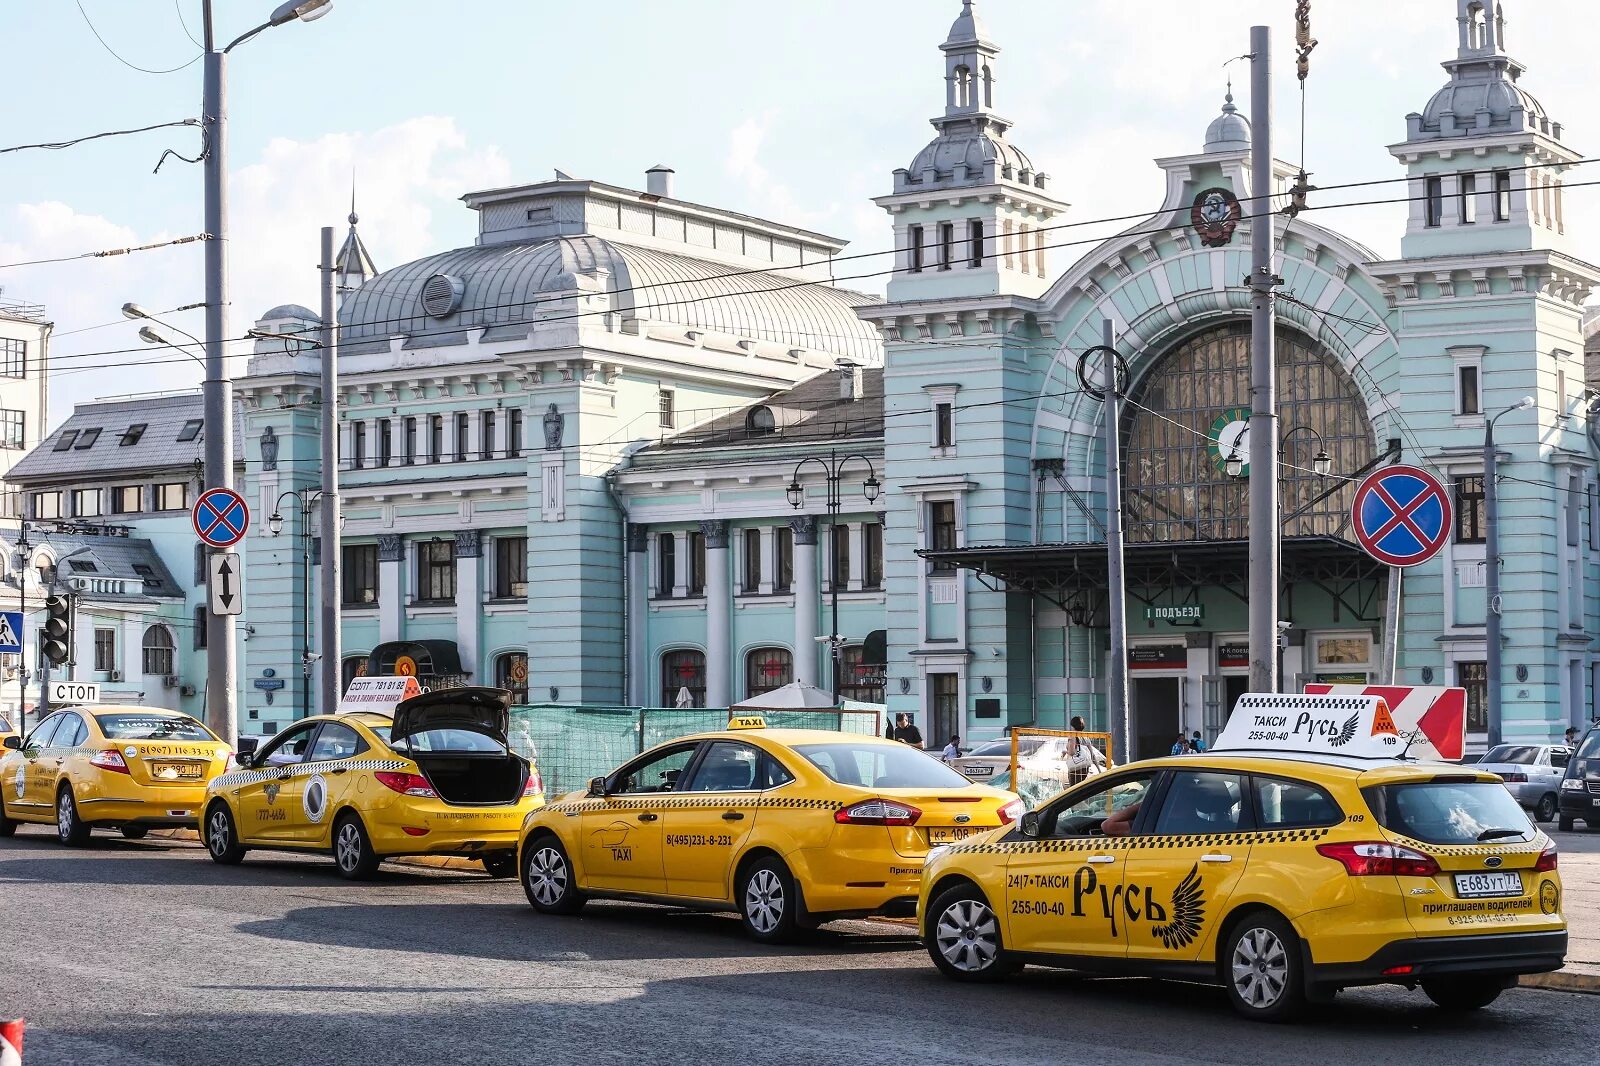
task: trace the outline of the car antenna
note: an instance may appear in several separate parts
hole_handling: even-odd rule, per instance
[[[1397,760],[1404,760],[1409,758],[1409,751],[1412,745],[1424,735],[1421,729],[1419,728],[1403,735],[1406,741],[1405,747],[1402,750],[1396,757]]]

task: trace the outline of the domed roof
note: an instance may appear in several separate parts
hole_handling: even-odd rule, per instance
[[[953,23],[947,38],[946,44],[957,44],[988,40],[988,34],[983,24],[973,10],[971,0],[964,0],[961,13]]]
[[[1516,70],[1512,69],[1509,77],[1468,80],[1458,76],[1434,94],[1422,112],[1422,130],[1433,132],[1441,130],[1443,116],[1453,114],[1457,132],[1468,134],[1479,128],[1477,116],[1480,111],[1487,111],[1489,118],[1488,129],[1501,131],[1511,128],[1547,125],[1548,115],[1539,101],[1516,83]],[[1513,110],[1525,111],[1528,117],[1513,122]]]
[[[256,321],[269,321],[292,320],[311,323],[321,323],[320,315],[301,305],[290,303],[276,306],[260,316]]]
[[[876,329],[856,316],[854,307],[875,302],[877,298],[824,284],[800,284],[790,275],[732,270],[726,264],[580,235],[537,241],[472,246],[429,256],[378,274],[347,297],[340,310],[342,351],[387,347],[388,338],[437,336],[439,344],[464,344],[479,328],[503,328],[507,335],[524,334],[544,309],[570,315],[565,304],[556,310],[550,304],[580,288],[606,301],[590,300],[581,313],[597,315],[608,312],[857,357],[872,364],[882,360],[881,339]]]
[[[985,174],[985,164],[995,162],[994,177],[1015,177],[1020,170],[1034,170],[1027,155],[1004,139],[1003,128],[994,122],[979,122],[947,125],[939,136],[918,153],[908,168],[911,177],[919,179],[926,169],[933,168],[941,180],[950,178],[957,163],[965,163],[969,177],[975,179]]]
[[[1231,90],[1225,95],[1225,102],[1218,117],[1211,122],[1207,129],[1203,150],[1208,153],[1215,152],[1234,152],[1250,148],[1251,128],[1249,121],[1238,110],[1233,102]]]

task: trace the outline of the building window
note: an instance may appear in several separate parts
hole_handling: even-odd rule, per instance
[[[403,460],[405,465],[414,465],[417,458],[417,421],[415,417],[408,417],[403,420]]]
[[[830,589],[846,590],[849,586],[851,561],[850,554],[850,534],[849,527],[832,523],[829,528],[830,560]]]
[[[195,440],[199,437],[203,427],[203,419],[190,419],[185,422],[181,428],[177,438],[177,442],[187,442]]]
[[[1443,187],[1442,178],[1438,176],[1430,176],[1425,179],[1425,195],[1424,199],[1425,223],[1426,227],[1437,227],[1441,225],[1443,206]]]
[[[941,402],[934,405],[934,448],[948,448],[954,446],[953,404],[949,402]]]
[[[469,459],[470,445],[470,416],[465,413],[458,413],[455,417],[455,435],[453,459],[457,461],[465,461]]]
[[[954,260],[954,224],[949,222],[939,223],[938,240],[939,270],[950,270]]]
[[[444,417],[440,415],[429,416],[428,441],[428,462],[437,464],[443,460],[444,434]]]
[[[391,419],[379,419],[376,426],[377,440],[377,466],[381,468],[388,467],[392,458]]]
[[[687,591],[690,596],[699,596],[704,594],[706,563],[705,538],[703,534],[697,531],[690,531],[688,535],[688,572]]]
[[[1453,478],[1455,518],[1455,542],[1460,544],[1481,543],[1485,541],[1485,508],[1483,475],[1459,475]]]
[[[1476,174],[1466,173],[1459,176],[1459,207],[1460,223],[1465,224],[1473,224],[1476,220]]]
[[[1504,222],[1509,220],[1511,211],[1511,173],[1506,170],[1495,170],[1493,176],[1494,221]]]
[[[418,542],[417,547],[419,600],[431,603],[454,603],[456,589],[456,564],[454,539],[436,539]]]
[[[1567,375],[1564,368],[1557,368],[1557,398],[1558,404],[1556,412],[1558,418],[1565,419],[1569,417],[1569,405],[1567,383]]]
[[[156,624],[147,628],[143,636],[142,649],[142,672],[147,675],[171,676],[174,672],[174,642],[170,631],[163,625]]]
[[[379,578],[378,548],[376,544],[350,544],[341,546],[341,601],[345,607],[357,607],[374,605],[378,602]]]
[[[119,439],[119,446],[125,447],[137,445],[147,427],[146,423],[130,424]]]
[[[1568,546],[1576,547],[1580,545],[1582,537],[1582,518],[1583,496],[1577,476],[1569,477],[1565,502],[1565,514],[1566,542]]]
[[[495,671],[496,687],[511,691],[513,704],[526,705],[529,701],[529,681],[528,658],[525,652],[513,652],[499,655],[495,660]]]
[[[1482,414],[1479,375],[1480,367],[1476,364],[1462,364],[1457,367],[1458,387],[1458,406],[1457,410],[1459,414],[1476,416]]]
[[[94,628],[94,669],[99,672],[110,672],[117,669],[116,644],[116,630],[109,628]]]
[[[881,588],[883,576],[883,526],[879,523],[873,523],[862,526],[863,535],[864,565],[862,579],[863,587],[870,589]]]
[[[94,427],[82,431],[79,435],[76,445],[76,450],[86,450],[92,448],[102,431],[99,427]]]
[[[487,460],[494,458],[495,448],[496,414],[491,410],[486,410],[481,413],[480,424],[480,459]]]
[[[1035,230],[1034,237],[1036,269],[1037,275],[1042,278],[1046,276],[1046,236],[1043,227]]]
[[[675,427],[675,390],[662,388],[658,390],[658,401],[659,427],[671,429]]]
[[[0,447],[20,449],[25,447],[25,411],[4,409],[0,411]]]
[[[954,501],[936,501],[928,504],[929,545],[934,550],[950,550],[956,548],[956,522]],[[946,561],[933,562],[932,572],[936,574],[953,574],[956,568],[953,563]]]
[[[77,437],[77,430],[68,430],[62,432],[51,449],[56,452],[63,452],[71,449]]]
[[[673,596],[676,583],[676,535],[671,533],[662,533],[657,535],[657,554],[658,570],[657,595],[664,598]]]
[[[787,649],[770,647],[752,650],[746,657],[746,698],[763,694],[793,682],[793,656]]]
[[[1487,716],[1487,669],[1485,661],[1465,661],[1456,663],[1456,685],[1466,691],[1466,715],[1468,732],[1486,732],[1488,727]]]
[[[193,624],[192,646],[194,650],[205,650],[208,645],[208,630],[207,609],[203,604],[193,608]]]
[[[747,594],[759,593],[762,579],[762,531],[757,528],[748,528],[742,531],[743,560],[742,591]]]
[[[869,664],[863,660],[864,648],[861,644],[841,648],[841,661],[840,696],[845,699],[868,703],[883,703],[885,698],[886,668],[881,664]]]
[[[113,514],[136,514],[142,512],[142,487],[137,485],[118,486],[111,489],[111,505]]]
[[[188,498],[189,483],[185,482],[160,483],[154,486],[155,504],[154,509],[160,511],[185,510],[189,507]]]
[[[930,688],[930,728],[924,735],[924,745],[931,747],[941,747],[950,736],[961,733],[961,719],[959,674],[951,673],[929,674]]]
[[[79,518],[98,517],[103,514],[101,489],[74,489],[72,493],[72,506],[73,516]]]
[[[62,517],[63,494],[59,491],[33,493],[32,510],[34,519],[58,519]]]
[[[706,660],[703,652],[687,649],[666,652],[662,657],[661,706],[668,707],[683,705],[702,708],[705,704]],[[683,692],[688,694],[687,704],[683,704]]]
[[[984,223],[980,220],[971,220],[968,225],[969,265],[973,267],[978,267],[982,265],[984,260]]]
[[[786,524],[775,529],[774,558],[774,592],[789,592],[793,585],[794,559],[794,548],[793,529]]]
[[[495,597],[502,599],[525,599],[527,595],[527,572],[528,542],[526,536],[514,537],[495,537]]]
[[[351,464],[353,468],[360,469],[365,465],[367,439],[366,426],[365,422],[357,421],[352,424],[352,455]]]
[[[523,455],[524,445],[525,412],[520,408],[513,408],[508,414],[508,433],[507,458],[518,458]]]
[[[13,338],[0,338],[0,376],[15,378],[26,378],[26,364],[27,342],[22,340]]]
[[[912,273],[922,272],[924,263],[923,256],[923,227],[919,225],[910,225],[908,229],[908,270]]]

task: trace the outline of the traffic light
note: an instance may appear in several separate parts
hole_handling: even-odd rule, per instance
[[[66,662],[70,655],[69,637],[71,625],[71,603],[70,598],[52,594],[46,598],[44,604],[47,615],[43,628],[43,653],[52,665],[60,666]]]

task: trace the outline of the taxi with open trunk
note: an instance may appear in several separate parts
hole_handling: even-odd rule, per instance
[[[807,729],[769,729],[758,715],[733,718],[728,729],[666,742],[530,815],[524,827],[520,862],[523,884],[531,905],[544,913],[574,913],[593,897],[627,898],[738,912],[749,935],[762,942],[780,942],[829,919],[877,914],[911,916],[924,860],[930,849],[1012,821],[1024,811],[1017,797],[970,781],[920,750],[873,736]]]
[[[297,721],[257,749],[239,754],[239,767],[214,779],[207,790],[201,835],[214,861],[237,865],[251,848],[330,853],[342,875],[353,880],[371,877],[385,858],[421,854],[464,856],[479,859],[492,877],[509,877],[515,873],[515,850],[522,819],[544,801],[538,768],[508,746],[510,692],[495,689],[455,688],[420,694],[393,705],[393,715],[366,710],[316,716]]]
[[[1346,987],[1388,983],[1418,988],[1443,1008],[1485,1007],[1522,974],[1556,970],[1568,946],[1555,846],[1527,817],[1496,776],[1471,767],[1411,760],[1382,700],[1373,696],[1245,696],[1211,752],[1132,763],[1087,781],[1023,817],[1018,824],[930,854],[921,885],[921,931],[932,961],[946,976],[965,981],[995,980],[1031,963],[1101,972],[1191,979],[1221,984],[1239,1014],[1259,1020],[1282,1020]]]
[[[231,748],[197,720],[180,712],[148,707],[103,704],[63,708],[47,716],[23,738],[13,734],[0,741],[0,836],[13,835],[19,823],[55,824],[59,841],[72,847],[86,844],[94,828],[117,829],[127,838],[140,839],[152,828],[196,827],[207,783],[225,769]]]

